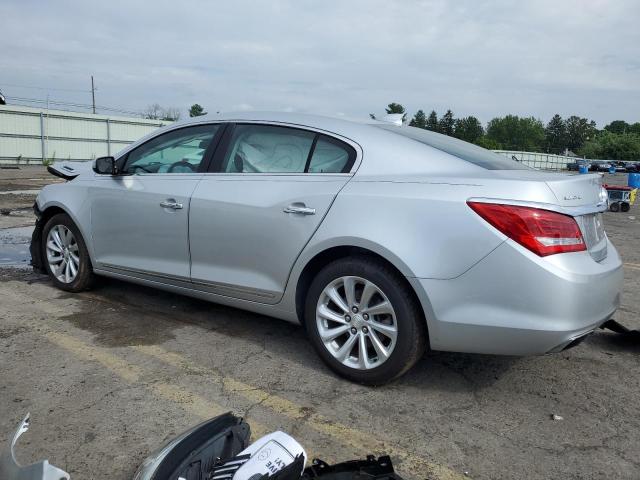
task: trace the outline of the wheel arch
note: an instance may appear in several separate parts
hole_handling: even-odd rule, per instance
[[[329,246],[317,252],[306,261],[300,273],[297,278],[295,292],[295,305],[296,315],[301,325],[305,326],[304,317],[304,306],[307,293],[313,280],[320,270],[326,265],[341,258],[357,256],[367,256],[383,263],[398,273],[408,291],[420,307],[420,311],[428,331],[428,320],[424,301],[406,277],[412,274],[407,275],[408,267],[402,263],[398,265],[381,253],[364,246],[349,244]]]
[[[65,214],[72,220],[82,235],[89,254],[89,258],[92,265],[94,264],[91,246],[88,241],[86,233],[77,218],[66,208],[63,205],[56,202],[53,202],[48,204],[41,209],[37,205],[34,205],[39,214],[33,234],[30,248],[34,270],[44,273],[44,253],[42,249],[42,236],[46,223],[54,216],[58,214]]]

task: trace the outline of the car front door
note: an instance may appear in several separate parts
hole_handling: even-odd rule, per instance
[[[132,150],[123,158],[119,159],[120,173],[115,176],[97,175],[90,191],[91,227],[94,250],[94,268],[134,276],[155,276],[167,280],[189,281],[190,266],[188,235],[189,204],[191,195],[202,177],[202,172],[211,156],[221,129],[220,124],[206,124],[181,128],[161,134]]]
[[[336,138],[303,129],[263,124],[238,124],[228,129],[212,164],[216,172],[205,174],[192,196],[189,227],[192,264],[191,281],[202,289],[221,295],[264,303],[277,303],[283,294],[290,271],[297,257],[317,228],[340,190],[350,178],[357,153],[353,146]]]

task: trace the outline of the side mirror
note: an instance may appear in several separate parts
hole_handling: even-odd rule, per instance
[[[100,157],[95,160],[93,166],[93,171],[98,174],[113,175],[117,175],[117,167],[115,159],[111,156],[106,156],[104,157]]]

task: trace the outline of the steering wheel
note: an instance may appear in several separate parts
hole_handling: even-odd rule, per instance
[[[181,160],[170,165],[168,169],[167,170],[168,173],[185,173],[185,171],[181,169],[187,169],[189,172],[186,173],[195,172],[196,172],[196,168],[190,163],[184,160]],[[179,168],[178,172],[174,172],[175,168]]]

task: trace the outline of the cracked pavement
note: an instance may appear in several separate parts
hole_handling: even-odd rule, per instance
[[[21,463],[48,458],[53,464],[70,472],[73,479],[130,479],[141,460],[164,442],[207,416],[230,410],[247,418],[256,435],[279,429],[294,435],[313,455],[333,462],[389,452],[399,471],[409,479],[469,477],[479,479],[569,479],[640,479],[640,405],[639,345],[611,332],[598,331],[576,348],[555,355],[521,358],[430,352],[405,377],[386,387],[372,388],[348,383],[329,372],[310,347],[301,328],[275,319],[105,278],[93,291],[72,295],[54,289],[46,278],[24,268],[0,267],[0,438],[7,438],[29,410],[33,424],[17,445]],[[623,304],[615,319],[632,328],[640,328],[640,210],[637,205],[627,214],[605,214],[606,230],[626,262]],[[29,225],[33,220],[26,206],[0,218],[0,228]],[[11,241],[10,235],[0,237],[0,243]],[[553,413],[564,420],[552,420]]]

